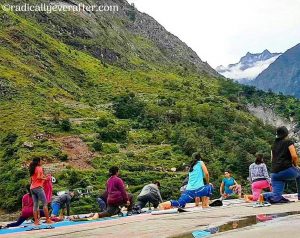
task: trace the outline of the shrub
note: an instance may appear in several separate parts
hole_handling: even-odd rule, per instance
[[[99,140],[95,141],[94,141],[92,145],[93,149],[96,151],[102,151],[103,149],[103,145],[101,141]]]
[[[96,120],[96,125],[100,128],[106,127],[111,123],[113,123],[113,120],[106,117],[101,117]]]
[[[97,139],[102,139],[103,141],[112,142],[123,142],[127,140],[127,138],[129,130],[129,126],[123,123],[119,123],[121,124],[111,124],[108,126],[102,129],[97,137],[99,138]]]
[[[145,104],[138,99],[133,93],[129,93],[131,94],[123,95],[119,96],[115,98],[113,104],[114,114],[119,118],[124,119],[135,118],[142,115],[144,112]]]
[[[68,160],[68,155],[64,153],[61,153],[58,158],[59,158],[60,161],[64,162]]]
[[[10,132],[2,139],[2,144],[10,144],[10,145],[12,144],[17,140],[18,136],[17,134]]]
[[[133,158],[135,155],[135,153],[131,151],[127,151],[129,152],[126,152],[126,156],[129,158]]]
[[[118,149],[117,145],[113,144],[104,144],[103,147],[103,152],[107,154],[119,153],[119,147]]]
[[[69,120],[68,119],[64,119],[61,124],[61,129],[64,131],[70,131],[71,129],[71,124]]]

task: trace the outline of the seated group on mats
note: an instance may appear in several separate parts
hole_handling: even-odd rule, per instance
[[[206,208],[210,206],[210,197],[213,195],[214,187],[210,182],[209,172],[199,153],[194,153],[188,176],[180,190],[183,194],[176,200],[172,200],[163,202],[160,192],[160,182],[157,181],[144,186],[137,198],[136,204],[133,203],[133,198],[132,194],[128,193],[124,182],[119,176],[119,168],[114,166],[109,169],[110,178],[107,181],[105,191],[97,200],[101,212],[90,215],[90,219],[97,219],[117,215],[121,213],[122,206],[127,208],[127,215],[139,214],[147,204],[151,204],[156,209],[163,210],[173,208],[184,208],[186,204],[195,201],[197,206],[202,199],[202,207]],[[284,191],[285,185],[288,181],[296,181],[298,194],[298,200],[300,200],[300,170],[298,166],[298,156],[293,141],[288,138],[288,131],[286,127],[278,127],[276,133],[276,138],[273,144],[271,152],[272,166],[272,172],[270,177],[262,154],[257,154],[255,161],[249,167],[249,179],[251,183],[252,195],[244,195],[244,199],[248,202],[254,201],[274,203],[284,203],[289,201],[282,196]],[[52,213],[50,217],[48,210],[48,206],[43,188],[43,182],[47,179],[43,172],[40,158],[34,158],[29,167],[32,182],[27,194],[22,198],[22,212],[17,222],[8,224],[4,227],[12,227],[21,225],[26,220],[33,217],[35,225],[39,225],[39,217],[45,217],[48,224],[62,220],[65,209],[67,210],[67,215],[70,216],[70,207],[71,201],[75,194],[73,191],[54,198],[51,203]],[[242,198],[241,187],[233,177],[230,171],[226,170],[220,186],[220,200],[232,198]],[[43,209],[39,210],[39,202],[43,204]],[[267,188],[270,192],[261,192]],[[79,218],[75,216],[74,219]]]

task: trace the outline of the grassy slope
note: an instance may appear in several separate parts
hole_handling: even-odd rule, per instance
[[[199,149],[208,165],[214,182],[218,183],[225,167],[233,168],[238,179],[242,181],[247,177],[246,170],[256,151],[264,151],[267,155],[272,137],[272,129],[264,126],[255,118],[244,110],[244,97],[241,102],[235,96],[238,91],[242,91],[241,87],[230,82],[202,75],[196,75],[187,72],[184,77],[175,70],[166,70],[153,65],[139,58],[130,57],[131,63],[148,65],[147,70],[137,69],[128,71],[115,66],[103,65],[99,60],[84,52],[76,50],[47,34],[37,25],[14,14],[0,11],[0,18],[6,19],[0,23],[0,78],[5,91],[1,96],[0,138],[3,142],[0,150],[1,160],[0,190],[6,192],[1,194],[0,207],[12,210],[16,209],[28,178],[26,164],[34,154],[41,156],[49,162],[57,162],[61,156],[61,147],[57,142],[47,140],[41,141],[33,138],[36,133],[48,133],[55,137],[71,135],[80,135],[83,140],[90,144],[97,140],[94,135],[104,130],[97,125],[95,118],[106,117],[113,121],[112,126],[123,129],[128,133],[125,139],[103,140],[106,149],[97,155],[91,163],[94,169],[82,171],[68,167],[63,171],[59,171],[54,175],[59,179],[55,189],[72,188],[92,184],[103,189],[107,168],[115,163],[123,170],[123,177],[129,185],[132,192],[136,192],[145,183],[158,179],[162,181],[164,198],[169,198],[178,195],[178,188],[185,175],[184,168],[190,161],[189,155]],[[134,91],[137,100],[145,105],[143,117],[138,118],[120,119],[115,116],[110,104],[117,95],[127,94]],[[57,116],[59,120],[71,118],[92,118],[79,125],[72,124],[72,130],[68,132],[62,131],[60,125],[54,122]],[[17,141],[10,143],[4,142],[3,138],[10,132],[18,134]],[[23,141],[33,141],[34,149],[30,150],[22,147]],[[144,40],[138,37],[135,42],[141,47],[152,47]],[[175,173],[170,172],[171,167],[176,167],[179,172]]]

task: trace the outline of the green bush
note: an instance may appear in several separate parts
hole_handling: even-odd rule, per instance
[[[2,144],[4,145],[9,144],[11,145],[12,144],[17,140],[18,136],[17,134],[10,132],[2,139]]]
[[[113,123],[113,120],[107,117],[101,117],[96,120],[96,125],[100,128],[106,127],[111,123]]]
[[[69,161],[68,160],[68,155],[64,153],[61,153],[59,156],[59,160],[63,162]]]
[[[93,142],[92,146],[94,150],[99,152],[103,150],[103,145],[101,141],[99,140]]]
[[[68,119],[64,119],[61,123],[61,128],[64,132],[65,130],[66,132],[71,130],[71,124],[69,120]]]
[[[119,149],[117,145],[113,144],[103,144],[103,149],[102,151],[106,154],[108,154],[119,153]]]
[[[99,132],[98,138],[106,142],[126,142],[128,135],[129,129],[130,129],[128,125],[124,123],[118,123],[116,124],[110,124],[106,127],[101,129]]]
[[[127,151],[129,152],[126,152],[126,156],[129,158],[133,158],[135,155],[135,153],[131,151]]]
[[[145,104],[136,97],[135,94],[131,93],[130,94],[122,95],[115,98],[113,102],[113,106],[114,112],[117,117],[121,119],[125,119],[134,118],[141,116],[144,112]]]

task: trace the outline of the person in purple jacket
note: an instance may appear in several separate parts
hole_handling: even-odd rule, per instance
[[[122,179],[118,177],[119,175],[119,168],[116,166],[114,166],[109,169],[110,178],[107,180],[106,186],[107,202],[107,206],[106,210],[100,213],[96,213],[93,218],[94,219],[102,218],[104,217],[108,217],[119,214],[121,210],[120,208],[124,206],[128,207],[127,208],[127,215],[132,215],[133,200],[133,196],[132,195],[127,193],[126,190],[125,185]]]

